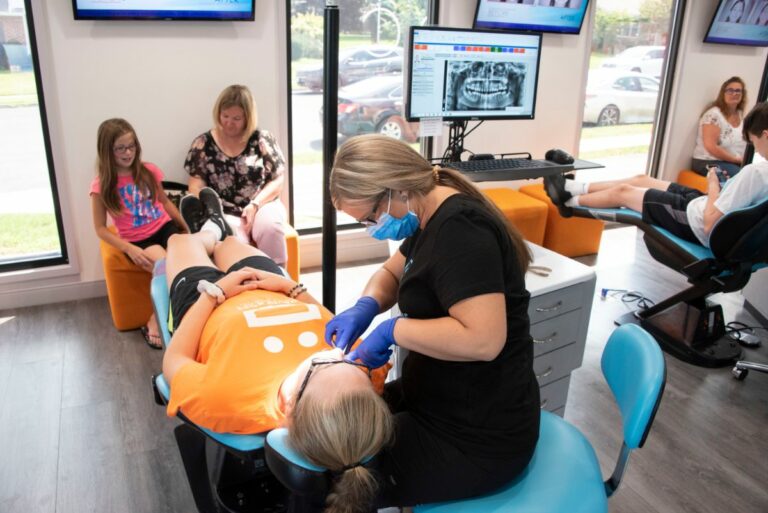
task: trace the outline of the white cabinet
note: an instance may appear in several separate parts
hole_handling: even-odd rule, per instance
[[[526,277],[526,286],[531,294],[529,309],[530,330],[534,343],[534,370],[540,386],[541,407],[562,416],[565,409],[571,372],[580,366],[582,362],[596,279],[595,273],[591,268],[539,246],[528,244],[534,256],[534,265],[543,266],[552,270],[548,277],[529,272]]]

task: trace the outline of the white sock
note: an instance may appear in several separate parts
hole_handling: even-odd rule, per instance
[[[216,240],[220,240],[222,235],[221,228],[215,223],[209,219],[201,226],[200,231],[209,231],[215,234]]]
[[[572,207],[576,207],[580,206],[579,203],[579,197],[578,195],[574,195],[564,203],[565,206]]]
[[[564,189],[568,192],[575,196],[588,193],[588,188],[589,184],[586,182],[581,182],[574,180],[565,180],[565,184]]]

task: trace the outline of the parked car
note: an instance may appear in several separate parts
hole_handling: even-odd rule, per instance
[[[339,86],[344,86],[371,77],[386,74],[402,74],[403,54],[403,48],[394,46],[373,46],[358,47],[339,52]],[[297,70],[296,77],[298,84],[308,88],[313,91],[320,91],[323,87],[323,66],[321,64]]]
[[[601,65],[602,68],[624,71],[632,71],[649,75],[658,78],[660,77],[665,53],[665,46],[637,46],[626,49],[613,57],[605,60]]]
[[[615,125],[621,123],[636,123],[653,121],[655,114],[656,102],[660,84],[658,80],[648,75],[631,72],[604,72],[599,71],[590,73],[587,86],[583,123],[593,123],[600,126]]]
[[[403,113],[403,76],[399,74],[369,78],[339,89],[338,110],[338,130],[342,135],[349,136],[370,133],[378,133],[409,142],[415,142],[418,138],[418,124],[407,122]]]
[[[31,55],[26,45],[13,43],[0,43],[0,71],[28,71],[32,70],[32,60]]]

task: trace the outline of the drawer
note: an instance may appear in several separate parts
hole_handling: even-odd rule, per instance
[[[565,377],[541,387],[540,392],[541,409],[552,411],[564,407],[566,403],[570,379],[570,374]]]
[[[531,325],[530,331],[534,344],[534,356],[538,356],[557,349],[571,343],[576,342],[579,334],[579,324],[582,310],[578,309],[556,317]]]
[[[534,372],[537,378],[540,387],[557,380],[566,376],[581,364],[581,358],[583,354],[583,348],[580,344],[572,343],[554,351],[546,353],[538,357],[534,358],[533,365]]]
[[[552,413],[559,416],[559,417],[564,418],[564,416],[565,406],[564,406],[550,412]]]
[[[546,319],[580,308],[583,294],[583,286],[579,285],[569,287],[531,298],[528,311],[531,324],[534,324]]]

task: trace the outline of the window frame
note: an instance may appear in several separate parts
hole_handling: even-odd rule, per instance
[[[36,257],[28,256],[4,263],[0,263],[0,282],[13,281],[19,281],[18,276],[11,276],[6,279],[6,274],[18,271],[26,271],[57,266],[65,266],[71,263],[65,233],[58,187],[55,170],[47,112],[43,89],[43,84],[34,18],[31,0],[24,0],[25,19],[32,59],[32,64],[35,77],[35,82],[43,139],[43,144],[46,155],[49,181],[60,248],[60,254],[48,257]],[[61,268],[56,271],[56,275],[61,275]]]

